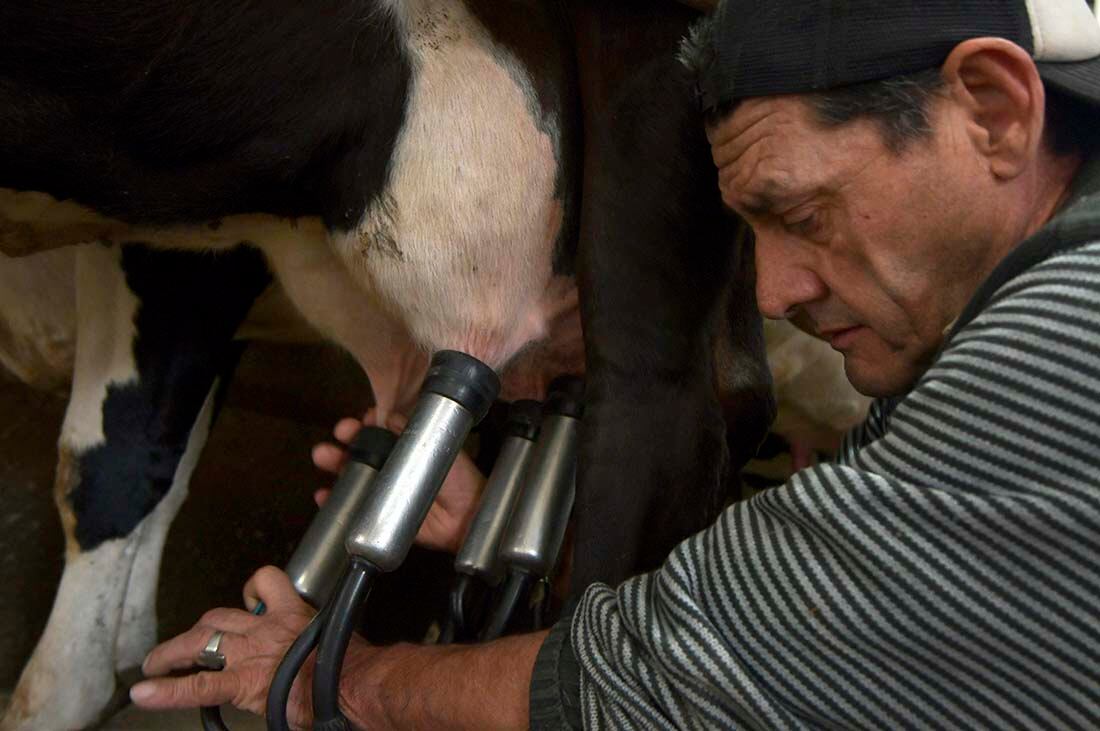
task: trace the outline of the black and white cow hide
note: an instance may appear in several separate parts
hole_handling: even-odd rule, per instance
[[[161,550],[214,415],[217,385],[233,366],[240,326],[272,276],[308,323],[353,354],[369,376],[380,412],[405,407],[418,387],[426,352],[446,348],[468,352],[499,369],[548,335],[578,274],[584,322],[589,406],[578,486],[574,584],[619,580],[660,560],[674,543],[713,520],[728,459],[715,389],[712,339],[728,278],[745,284],[736,320],[744,350],[746,441],[753,442],[771,416],[757,320],[751,313],[751,271],[733,256],[737,225],[721,212],[714,174],[686,75],[673,58],[692,13],[663,1],[551,3],[538,0],[187,0],[171,3],[142,0],[6,0],[0,7],[0,250],[11,254],[76,243],[77,339],[72,394],[61,436],[55,493],[67,539],[66,567],[46,630],[27,665],[0,730],[79,729],[95,722],[116,691],[115,673],[138,665],[156,638],[153,603]]]

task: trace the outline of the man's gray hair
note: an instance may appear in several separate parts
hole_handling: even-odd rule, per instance
[[[872,81],[808,95],[808,100],[820,122],[830,127],[839,126],[858,119],[869,119],[879,127],[888,148],[896,154],[902,152],[910,142],[930,136],[933,131],[929,112],[932,100],[943,89],[945,84],[939,69],[935,68],[882,80]]]

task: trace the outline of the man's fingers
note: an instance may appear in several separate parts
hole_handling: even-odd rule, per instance
[[[349,444],[364,425],[362,421],[352,418],[343,418],[335,426],[333,430],[333,434],[336,439],[345,444]]]
[[[314,500],[318,507],[322,507],[331,494],[332,490],[328,488],[322,488],[314,492],[313,496]]]
[[[328,443],[322,443],[314,446],[311,454],[313,462],[319,469],[333,473],[338,473],[343,467],[347,460],[347,451],[335,445]]]
[[[143,673],[147,676],[159,676],[174,671],[196,667],[199,654],[205,647],[217,629],[204,624],[198,624],[187,631],[155,647],[146,658],[142,666]],[[232,655],[232,647],[242,639],[236,633],[223,631],[223,636],[218,649],[227,659],[227,665]]]
[[[264,602],[269,612],[276,611],[292,611],[308,607],[294,589],[293,585],[285,572],[273,566],[265,566],[253,574],[244,587],[244,595],[246,606],[254,606],[257,599]]]
[[[143,681],[133,686],[130,691],[131,699],[139,706],[153,710],[207,706],[217,706],[229,703],[236,698],[239,690],[240,678],[235,672],[201,672],[193,675],[171,678],[160,678]]]
[[[207,611],[195,625],[210,628],[211,632],[218,630],[240,634],[245,634],[259,621],[258,617],[239,609],[225,608],[217,608]]]
[[[393,412],[386,417],[385,427],[390,430],[398,434],[403,432],[408,423],[408,418],[401,414],[396,412]]]
[[[347,452],[343,446],[329,443],[321,443],[314,446],[311,453],[312,461],[319,469],[337,474],[343,467],[347,460]],[[363,425],[360,421],[349,417],[340,420],[333,429],[333,435],[341,445],[346,445],[351,442]]]

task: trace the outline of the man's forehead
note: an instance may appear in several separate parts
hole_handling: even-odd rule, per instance
[[[809,98],[805,94],[748,99],[719,123],[708,129],[714,161],[720,171],[720,181],[731,199],[748,211],[758,210],[764,212],[784,199],[810,189],[823,189],[835,184],[884,151],[884,142],[871,121],[861,120],[838,126],[830,126],[819,121]]]
[[[779,127],[786,127],[788,132],[793,132],[795,127],[809,126],[810,116],[810,106],[803,96],[778,96],[753,98],[743,101],[716,124],[708,128],[708,136],[713,146],[731,143],[739,140],[743,143],[753,138],[775,131]]]
[[[806,104],[795,97],[750,99],[708,131],[715,163],[721,171],[738,206],[746,212],[767,212],[795,188],[815,184],[824,172],[813,149],[816,143]]]

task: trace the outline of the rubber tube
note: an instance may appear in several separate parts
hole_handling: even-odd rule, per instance
[[[464,637],[468,631],[468,622],[466,614],[467,598],[470,592],[472,577],[466,574],[457,574],[449,596],[449,612],[437,644],[450,644],[458,637]]]
[[[229,731],[221,715],[219,706],[200,707],[200,717],[204,731]]]
[[[351,728],[339,708],[339,683],[345,654],[353,632],[358,611],[369,594],[373,579],[380,573],[379,569],[368,561],[353,557],[334,601],[329,619],[320,639],[313,679],[314,730],[335,731]]]
[[[290,731],[287,716],[287,707],[293,683],[299,671],[320,640],[322,631],[326,625],[333,605],[331,601],[318,613],[290,647],[278,667],[274,676],[268,693],[266,711],[268,731]]]
[[[530,573],[513,567],[510,572],[501,595],[489,618],[479,638],[482,643],[499,638],[503,633],[521,597],[525,592],[533,577]]]

